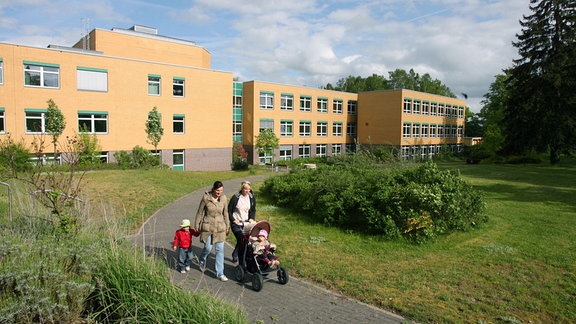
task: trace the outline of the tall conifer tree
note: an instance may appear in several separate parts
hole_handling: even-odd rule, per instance
[[[552,165],[559,162],[561,153],[574,147],[576,143],[576,19],[576,0],[530,0],[532,15],[524,16],[520,23],[522,30],[513,44],[518,50],[520,58],[515,60],[512,68],[508,71],[510,76],[507,83],[509,95],[504,117],[505,152],[513,154],[521,154],[533,150],[537,152],[549,152]]]

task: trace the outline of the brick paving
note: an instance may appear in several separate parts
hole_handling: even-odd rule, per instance
[[[162,208],[149,218],[136,235],[132,236],[131,240],[151,253],[161,256],[172,269],[171,274],[172,282],[183,289],[206,292],[218,298],[232,303],[244,310],[250,323],[404,323],[404,319],[397,315],[351,299],[291,276],[289,281],[285,286],[278,283],[276,273],[266,275],[262,289],[259,293],[251,289],[251,277],[248,273],[246,282],[240,283],[234,280],[234,265],[230,258],[233,247],[225,243],[225,274],[230,280],[224,283],[214,277],[214,252],[208,257],[206,270],[203,274],[195,263],[185,275],[176,271],[176,254],[172,249],[172,241],[174,233],[183,218],[188,218],[193,222],[200,198],[204,192],[210,189],[211,184]],[[230,197],[240,186],[241,178],[224,182],[225,194]],[[198,238],[194,238],[194,250],[197,256],[203,247]],[[263,180],[266,176],[252,176],[244,179],[254,182]]]

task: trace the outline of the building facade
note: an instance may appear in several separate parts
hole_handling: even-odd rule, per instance
[[[428,158],[439,153],[441,146],[458,151],[463,143],[465,101],[408,90],[397,90],[351,93],[256,81],[235,82],[232,73],[210,69],[210,52],[192,42],[158,35],[154,28],[135,26],[129,29],[93,30],[72,47],[50,46],[42,48],[0,43],[0,138],[10,135],[14,139],[22,138],[28,144],[47,135],[45,131],[45,117],[48,99],[53,100],[64,115],[67,125],[61,138],[72,137],[79,133],[95,134],[102,151],[101,159],[108,162],[115,162],[114,152],[129,151],[138,146],[151,150],[155,149],[147,141],[145,126],[150,111],[155,107],[160,112],[164,133],[155,153],[160,155],[163,162],[175,170],[227,170],[231,168],[233,142],[241,142],[248,153],[250,163],[257,164],[315,156],[329,156],[355,152],[357,145],[369,144],[391,146],[405,159]],[[256,149],[256,139],[260,130],[271,128],[279,139],[280,147],[268,156]],[[45,151],[49,157],[54,148],[46,144]]]
[[[28,144],[45,133],[44,117],[49,98],[55,102],[64,115],[67,125],[61,138],[82,132],[96,135],[102,150],[102,159],[114,163],[114,151],[131,151],[136,146],[153,149],[147,142],[145,127],[149,112],[156,106],[161,115],[164,134],[158,147],[163,162],[175,169],[188,170],[229,170],[231,162],[232,134],[231,96],[233,81],[232,73],[210,70],[210,53],[191,42],[156,35],[153,29],[139,30],[135,27],[131,29],[94,30],[73,47],[57,47],[39,48],[7,44],[0,44],[1,79],[0,86],[0,137],[10,133],[14,139],[23,138]],[[45,149],[47,153],[54,153],[49,144]]]

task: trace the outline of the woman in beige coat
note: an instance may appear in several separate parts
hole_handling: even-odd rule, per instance
[[[228,280],[224,273],[224,242],[230,230],[230,225],[227,207],[227,198],[223,193],[223,183],[217,180],[213,185],[211,191],[205,193],[200,202],[195,220],[195,228],[200,234],[200,241],[204,243],[204,248],[200,256],[200,266],[201,270],[205,270],[206,259],[212,250],[214,244],[216,253],[215,258],[215,267],[216,277],[222,281]]]

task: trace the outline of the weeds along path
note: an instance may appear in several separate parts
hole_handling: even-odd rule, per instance
[[[233,247],[225,243],[225,274],[230,280],[224,283],[215,278],[213,252],[207,259],[207,269],[204,273],[200,272],[197,264],[193,264],[191,271],[183,274],[176,271],[177,255],[172,249],[172,242],[175,231],[184,217],[193,221],[203,193],[211,188],[211,184],[185,196],[159,210],[144,223],[137,234],[130,237],[131,242],[144,248],[149,254],[153,254],[165,261],[169,269],[172,282],[183,289],[194,292],[206,292],[220,299],[239,306],[245,312],[250,323],[348,323],[352,322],[371,323],[401,323],[405,321],[402,317],[362,303],[349,299],[320,287],[292,277],[286,285],[280,285],[274,272],[266,276],[261,292],[253,291],[250,273],[246,282],[240,283],[233,280],[235,264],[231,262],[231,254]],[[266,179],[266,174],[224,181],[225,194],[229,197],[237,191],[242,180],[248,180],[254,183]],[[193,245],[195,254],[199,255],[203,245],[199,242],[198,238],[194,238]]]

